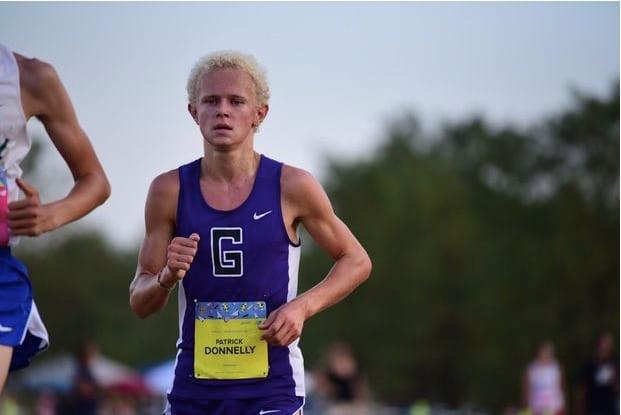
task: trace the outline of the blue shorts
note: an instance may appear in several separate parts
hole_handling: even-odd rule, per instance
[[[43,324],[32,296],[32,288],[27,273],[26,267],[18,260],[11,255],[10,247],[0,247],[0,345],[13,346],[13,352],[10,370],[17,370],[28,365],[32,357],[47,348],[49,343],[47,330]]]
[[[238,415],[294,415],[302,414],[302,408],[304,404],[304,398],[297,396],[276,396],[270,397],[250,399],[210,400],[206,401],[190,400],[168,398],[168,405],[163,415],[229,415],[233,414]]]

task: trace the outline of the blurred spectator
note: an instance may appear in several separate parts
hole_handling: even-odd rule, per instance
[[[538,348],[536,356],[529,364],[524,374],[523,387],[524,404],[530,411],[534,415],[560,415],[564,413],[565,409],[565,387],[563,371],[555,357],[554,346],[552,342],[548,340],[543,342]]]
[[[42,391],[38,396],[36,401],[35,410],[35,415],[56,415],[57,413],[58,398],[53,392],[49,391]]]
[[[88,340],[81,343],[76,354],[76,375],[74,379],[71,394],[71,407],[75,415],[95,415],[99,405],[100,388],[91,370],[91,363],[98,353],[98,350],[95,344]]]
[[[334,344],[330,347],[326,357],[325,367],[321,370],[317,372],[316,383],[317,393],[324,397],[328,402],[334,404],[334,409],[329,413],[340,414],[350,413],[361,414],[368,405],[370,400],[370,395],[366,379],[362,373],[349,345],[345,343],[339,342]]]
[[[578,391],[577,414],[599,415],[611,415],[619,413],[619,364],[618,359],[614,351],[614,340],[611,332],[604,332],[597,339],[593,356],[589,362],[585,365],[581,372],[580,383]]]

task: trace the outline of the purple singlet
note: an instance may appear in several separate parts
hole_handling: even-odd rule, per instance
[[[199,379],[194,376],[195,304],[203,302],[264,302],[268,314],[297,295],[300,246],[290,241],[283,220],[280,183],[282,164],[262,155],[251,193],[239,207],[226,211],[217,210],[208,205],[200,190],[201,159],[179,167],[180,188],[177,212],[176,236],[189,237],[193,232],[201,235],[198,250],[190,269],[180,285],[178,294],[180,329],[173,387],[169,394],[171,399],[213,400],[262,398],[268,396],[305,396],[303,360],[297,340],[288,347],[268,346],[268,373],[266,377],[243,379]]]

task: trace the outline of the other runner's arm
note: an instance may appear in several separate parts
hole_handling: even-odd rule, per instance
[[[179,186],[178,174],[176,170],[159,175],[152,183],[148,193],[145,211],[145,219],[146,231],[139,255],[138,264],[135,276],[130,286],[130,305],[132,309],[139,317],[144,318],[164,308],[168,301],[170,291],[180,279],[184,277],[192,262],[197,249],[199,238],[197,234],[193,234],[188,238],[177,237],[173,239]]]
[[[322,281],[290,302],[273,311],[261,327],[264,331],[263,338],[275,345],[288,345],[301,335],[304,321],[319,312],[339,302],[370,276],[372,264],[369,256],[347,226],[337,217],[323,188],[308,172],[288,166],[283,166],[281,185],[286,209],[291,209],[296,222],[302,223],[310,235],[324,251],[335,260],[335,264]]]
[[[20,82],[23,104],[26,117],[35,116],[40,119],[55,146],[65,161],[73,176],[74,186],[65,198],[46,204],[41,203],[37,189],[22,179],[17,179],[17,184],[25,194],[25,198],[9,204],[9,226],[13,235],[37,236],[55,229],[82,217],[104,202],[110,196],[110,186],[103,169],[85,132],[81,129],[69,97],[53,67],[46,63],[33,59],[26,59],[18,55],[17,59],[21,74]]]

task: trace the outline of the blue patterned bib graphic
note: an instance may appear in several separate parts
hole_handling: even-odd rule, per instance
[[[262,301],[255,302],[196,302],[195,315],[197,320],[220,319],[227,321],[233,319],[251,319],[266,318],[266,304]]]

